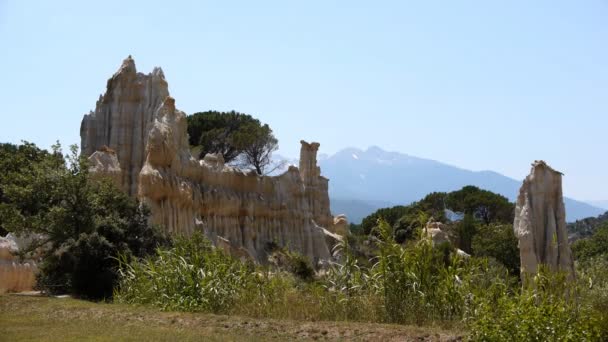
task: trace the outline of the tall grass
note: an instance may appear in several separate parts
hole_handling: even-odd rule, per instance
[[[115,299],[119,302],[149,304],[166,310],[207,311],[217,313],[225,312],[231,307],[241,291],[251,281],[253,268],[223,254],[220,250],[216,249],[200,234],[195,234],[190,238],[178,238],[171,249],[159,249],[156,256],[126,264],[124,257],[121,261],[119,290],[115,291]]]
[[[406,246],[396,243],[388,225],[381,222],[378,229],[378,256],[367,266],[360,265],[347,240],[336,247],[341,259],[311,279],[299,275],[301,267],[278,270],[237,261],[211,246],[203,236],[196,234],[190,238],[178,238],[171,249],[159,249],[155,257],[121,264],[121,281],[113,296],[117,302],[147,304],[167,310],[199,311],[312,321],[321,320],[339,320],[427,325],[456,325],[468,327],[472,330],[471,338],[477,340],[498,340],[512,336],[524,338],[546,335],[555,340],[568,340],[574,337],[591,340],[600,336],[597,320],[587,317],[593,314],[602,317],[585,299],[568,301],[564,299],[562,283],[552,275],[541,274],[535,281],[539,285],[524,291],[505,267],[485,259],[463,258],[457,255],[450,246],[432,246],[431,241],[422,237]],[[302,263],[302,258],[296,258],[298,264]],[[597,304],[600,309],[605,301]]]

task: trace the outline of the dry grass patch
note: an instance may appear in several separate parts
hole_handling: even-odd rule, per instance
[[[301,322],[285,320],[253,319],[243,317],[193,313],[161,312],[150,308],[116,304],[96,303],[72,299],[64,299],[5,295],[0,297],[0,340],[13,341],[163,341],[201,341],[245,341],[330,340],[393,341],[453,341],[461,339],[459,332],[449,332],[439,329],[390,325],[335,322]]]

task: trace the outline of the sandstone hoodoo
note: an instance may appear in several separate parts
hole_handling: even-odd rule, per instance
[[[242,170],[225,164],[221,155],[208,155],[199,161],[191,155],[188,142],[186,114],[175,107],[175,100],[169,96],[168,85],[160,68],[147,75],[137,72],[133,59],[129,56],[108,82],[105,94],[101,96],[94,111],[84,116],[81,126],[81,145],[83,154],[90,157],[93,173],[108,175],[132,196],[136,196],[151,208],[153,221],[164,226],[170,233],[189,234],[200,229],[216,244],[241,256],[246,255],[257,261],[265,262],[265,248],[269,242],[274,242],[305,255],[314,262],[330,258],[330,247],[327,242],[336,230],[344,231],[345,218],[334,221],[329,208],[328,179],[321,176],[316,157],[319,144],[301,141],[300,169],[292,166],[280,176],[260,176],[253,171]]]
[[[532,165],[531,173],[526,177],[520,190],[516,205],[514,225],[515,234],[519,240],[519,244],[522,274],[535,274],[541,264],[547,265],[550,269],[568,272],[570,276],[574,276],[573,258],[568,241],[565,212],[562,191],[562,174],[549,166],[543,161],[535,161]]]

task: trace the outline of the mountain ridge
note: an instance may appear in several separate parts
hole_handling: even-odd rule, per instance
[[[407,205],[422,198],[432,192],[447,192],[457,190],[467,185],[472,185],[501,194],[514,202],[522,182],[490,170],[474,171],[435,160],[418,157],[398,152],[386,151],[377,146],[371,146],[364,150],[352,147],[345,148],[332,155],[327,155],[319,159],[322,175],[330,179],[329,192],[332,203],[332,213],[344,213],[351,217],[350,221],[356,223],[358,218],[364,217],[373,212],[379,202]],[[567,221],[571,222],[588,217],[594,217],[602,214],[605,210],[568,197],[564,197],[567,214]],[[348,201],[353,202],[357,208],[348,208]],[[369,208],[363,212],[364,207]]]

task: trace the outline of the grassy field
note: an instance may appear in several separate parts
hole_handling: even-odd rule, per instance
[[[0,299],[0,341],[196,341],[254,341],[321,340],[401,341],[456,341],[461,339],[461,333],[432,328],[426,328],[375,324],[332,322],[301,322],[282,320],[270,320],[250,319],[245,317],[169,312],[160,312],[154,309],[114,304],[96,303],[66,298],[56,298],[10,295],[2,295]]]

